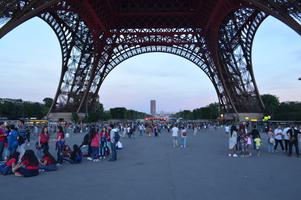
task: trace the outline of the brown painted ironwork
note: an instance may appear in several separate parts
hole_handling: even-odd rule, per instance
[[[261,113],[264,107],[259,94],[252,67],[252,45],[257,30],[262,22],[269,16],[273,16],[289,26],[301,36],[301,1],[297,0],[166,0],[104,0],[100,1],[96,0],[0,0],[0,39],[24,22],[34,17],[39,17],[47,23],[56,34],[61,47],[62,57],[62,67],[60,80],[50,112],[81,112],[88,108],[92,109],[102,84],[110,72],[123,61],[137,55],[153,52],[163,52],[180,56],[192,62],[206,74],[214,86],[222,109],[226,112],[233,113]]]

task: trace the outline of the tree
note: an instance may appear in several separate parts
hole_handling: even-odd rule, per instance
[[[51,98],[47,97],[43,99],[44,105],[49,108],[52,106],[54,100]]]
[[[263,94],[265,95],[261,95],[261,98],[263,102],[265,107],[264,112],[265,115],[274,115],[274,114],[277,110],[278,109],[280,104],[279,101],[278,97],[277,97],[273,95],[267,94]]]
[[[76,123],[79,121],[79,117],[77,113],[76,112],[72,112],[72,120],[75,124]]]

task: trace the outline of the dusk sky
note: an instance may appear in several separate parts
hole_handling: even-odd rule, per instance
[[[176,112],[180,110],[197,108],[218,101],[213,85],[203,71],[189,61],[178,56],[161,53],[150,53],[131,58],[122,63],[113,70],[104,82],[100,91],[100,100],[106,109],[120,106],[145,112],[149,112],[150,99],[157,99],[157,111]],[[0,89],[2,98],[21,98],[25,100],[41,102],[44,97],[54,97],[60,76],[61,66],[61,55],[59,43],[55,35],[49,26],[37,17],[20,26],[0,40]],[[260,27],[255,39],[253,51],[253,63],[256,80],[261,94],[269,93],[278,96],[281,101],[301,101],[301,81],[297,81],[301,74],[301,37],[285,25],[270,16]]]

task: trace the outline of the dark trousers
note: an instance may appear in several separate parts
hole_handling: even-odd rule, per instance
[[[113,161],[117,160],[116,144],[115,142],[113,143],[111,143],[111,150],[112,152],[110,160]]]
[[[295,150],[298,157],[299,155],[299,153],[298,140],[293,142],[290,141],[289,144],[289,155],[293,154],[292,153],[292,149],[294,145],[295,146]]]
[[[63,164],[63,153],[64,145],[58,144],[57,145],[57,161],[59,164]]]
[[[279,140],[275,139],[275,145],[274,150],[276,150],[278,145],[278,143],[280,143],[281,149],[284,150],[284,149],[283,145],[282,140]]]
[[[289,149],[289,140],[284,140],[285,144],[285,151],[287,152]]]
[[[0,161],[4,160],[3,159],[4,143],[5,142],[0,142]]]

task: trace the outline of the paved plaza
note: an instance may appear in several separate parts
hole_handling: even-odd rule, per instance
[[[120,139],[124,145],[124,149],[118,152],[118,162],[102,161],[95,163],[86,160],[81,164],[77,165],[65,164],[56,172],[42,173],[38,177],[24,178],[12,176],[0,176],[0,193],[1,199],[29,199],[33,200],[38,199],[44,200],[97,199],[119,200],[123,199],[164,200],[203,200],[210,199],[214,200],[241,199],[248,200],[271,199],[275,200],[294,199],[299,199],[301,195],[300,191],[301,185],[301,158],[288,157],[279,152],[272,155],[264,151],[261,157],[239,158],[228,158],[227,153],[228,138],[222,130],[212,130],[200,131],[197,136],[188,135],[188,149],[172,148],[170,134],[164,133],[159,137],[136,136],[132,139],[124,138]],[[67,139],[69,144],[80,143],[82,135],[77,135]]]

